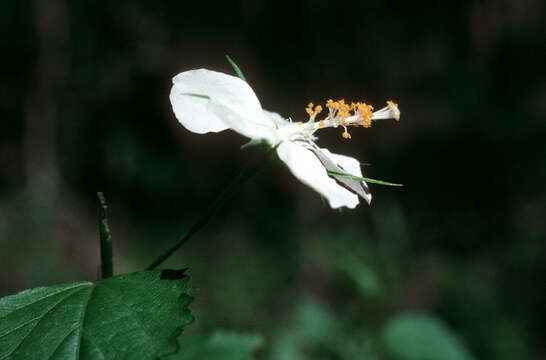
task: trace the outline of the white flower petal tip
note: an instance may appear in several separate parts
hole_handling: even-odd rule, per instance
[[[252,139],[261,138],[271,143],[275,143],[275,127],[273,122],[264,112],[254,92],[246,82],[236,77],[205,69],[184,71],[173,78],[173,86],[170,94],[170,98],[174,113],[181,124],[189,130],[198,133],[219,132],[227,129],[231,129]]]
[[[250,86],[244,81],[237,77],[205,69],[200,69],[183,72],[174,77],[170,98],[174,113],[181,124],[189,130],[200,134],[230,129],[251,139],[250,145],[265,141],[272,146],[277,146],[277,153],[280,159],[287,164],[291,172],[301,181],[325,197],[332,208],[348,207],[353,210],[359,203],[360,196],[370,205],[372,196],[366,182],[351,177],[361,178],[362,174],[359,162],[352,157],[331,153],[326,149],[319,148],[314,142],[317,138],[313,135],[319,130],[327,128],[343,128],[342,138],[351,139],[348,127],[370,127],[373,121],[384,119],[400,120],[400,111],[397,104],[387,100],[387,106],[373,113],[373,107],[363,102],[347,104],[343,99],[338,101],[328,100],[324,106],[311,104],[305,109],[310,118],[305,122],[288,120],[276,113],[263,110],[258,99]],[[326,114],[322,119],[317,119],[324,109]],[[331,177],[332,174],[340,174],[345,176],[337,176]]]

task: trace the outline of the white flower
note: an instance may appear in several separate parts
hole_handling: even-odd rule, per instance
[[[254,92],[246,82],[236,77],[221,73],[204,69],[183,72],[174,77],[170,98],[174,112],[180,123],[190,131],[201,134],[231,129],[253,140],[263,140],[275,147],[280,159],[287,165],[294,176],[326,198],[332,208],[346,207],[354,208],[358,205],[360,196],[370,203],[372,197],[366,182],[348,178],[336,177],[337,181],[328,175],[328,171],[362,178],[360,163],[354,158],[329,152],[328,150],[319,148],[315,143],[316,138],[314,134],[318,129],[341,126],[344,130],[343,138],[351,138],[346,127],[359,126],[369,127],[372,120],[391,118],[398,120],[400,115],[397,105],[389,101],[388,106],[376,112],[372,112],[372,107],[363,103],[347,104],[342,100],[336,101],[328,100],[325,106],[328,110],[327,116],[321,120],[316,119],[317,115],[322,112],[322,106],[314,106],[311,102],[306,110],[310,117],[308,121],[294,123],[273,112],[263,110]]]

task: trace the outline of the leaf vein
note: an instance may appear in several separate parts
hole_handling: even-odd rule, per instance
[[[41,315],[37,318],[38,320],[33,326],[31,330],[24,336],[14,349],[13,348],[10,352],[0,359],[1,360],[5,359],[13,354],[30,335],[36,328],[46,315],[50,313],[53,309],[70,297],[79,292],[78,290],[70,292],[71,293],[66,296],[61,299],[48,309]],[[72,289],[74,288],[70,288],[70,290]]]
[[[86,335],[82,334],[82,338],[84,337],[89,340],[92,345],[99,351],[102,357],[102,359],[106,359],[104,352],[102,350],[97,344],[91,336],[87,333]]]
[[[32,305],[45,299],[70,290],[83,286],[87,286],[91,283],[79,283],[72,287],[68,288],[63,288],[62,290],[49,294],[34,301],[30,303],[24,305],[18,308],[16,308],[9,312],[6,316],[0,317],[0,320],[4,318],[8,315],[20,310],[24,308]]]
[[[33,318],[23,323],[16,327],[1,335],[0,334],[0,338],[2,338],[19,329],[25,326],[34,321],[39,319],[40,318],[39,316],[34,318]]]
[[[83,328],[86,317],[87,308],[93,292],[96,287],[97,286],[93,286],[90,290],[85,301],[85,304],[82,310],[82,314],[80,316],[80,321],[79,328],[77,345],[76,354],[76,359],[80,359],[81,351],[81,343],[83,332]]]
[[[66,340],[76,329],[77,328],[73,328],[67,335],[66,334],[63,338],[56,346],[52,352],[48,357],[47,360],[50,360],[55,353]]]

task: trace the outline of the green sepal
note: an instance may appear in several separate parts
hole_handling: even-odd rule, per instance
[[[244,76],[242,72],[238,66],[229,56],[230,55],[226,55],[226,58],[233,68],[237,75],[240,79],[246,82],[246,78]]]
[[[182,95],[192,96],[195,97],[202,98],[210,100],[210,97],[207,95],[202,94],[188,93],[182,93]]]
[[[369,183],[373,183],[381,185],[392,186],[396,186],[400,187],[404,185],[402,184],[392,183],[384,181],[363,177],[359,177],[351,175],[338,173],[334,172],[328,172],[328,175],[332,177],[348,178],[350,179],[369,182]]]

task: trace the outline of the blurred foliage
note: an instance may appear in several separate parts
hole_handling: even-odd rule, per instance
[[[312,300],[305,300],[295,309],[293,323],[289,330],[282,330],[272,343],[270,360],[315,359],[378,359],[378,353],[373,340],[373,335],[364,329],[337,316],[328,309]]]
[[[217,331],[208,336],[181,336],[180,341],[180,353],[167,358],[174,360],[196,360],[200,359],[217,360],[249,360],[254,359],[253,354],[263,345],[263,338],[258,335],[249,335],[223,331]]]
[[[472,358],[467,351],[458,341],[454,335],[438,320],[422,314],[405,314],[389,321],[386,325],[382,335],[385,348],[397,359],[418,360],[471,360]]]
[[[326,359],[395,358],[405,344],[383,344],[383,327],[408,312],[426,314],[435,344],[462,344],[475,359],[534,359],[546,356],[544,332],[545,309],[546,219],[546,98],[543,3],[537,0],[433,2],[325,1],[270,2],[244,0],[226,3],[123,1],[94,3],[66,0],[2,1],[0,5],[1,65],[0,104],[3,112],[0,153],[0,296],[41,285],[96,278],[99,257],[96,191],[104,191],[110,203],[110,219],[117,271],[128,272],[143,268],[183,232],[256,149],[238,149],[246,140],[232,133],[197,135],[180,128],[171,112],[168,97],[172,75],[198,66],[234,73],[224,54],[233,56],[265,108],[299,120],[308,101],[319,103],[329,98],[363,99],[377,107],[390,97],[401,105],[401,122],[381,122],[355,133],[348,143],[335,130],[320,136],[319,145],[372,164],[364,176],[404,183],[403,189],[371,185],[374,201],[353,211],[334,212],[322,205],[319,197],[278,165],[267,166],[204,231],[181,249],[165,267],[189,266],[197,289],[192,309],[197,321],[188,328],[188,337],[207,343],[218,329],[263,335],[263,346],[254,354],[261,359]],[[247,355],[257,348],[245,345],[240,352]],[[424,326],[420,320],[405,327]]]

